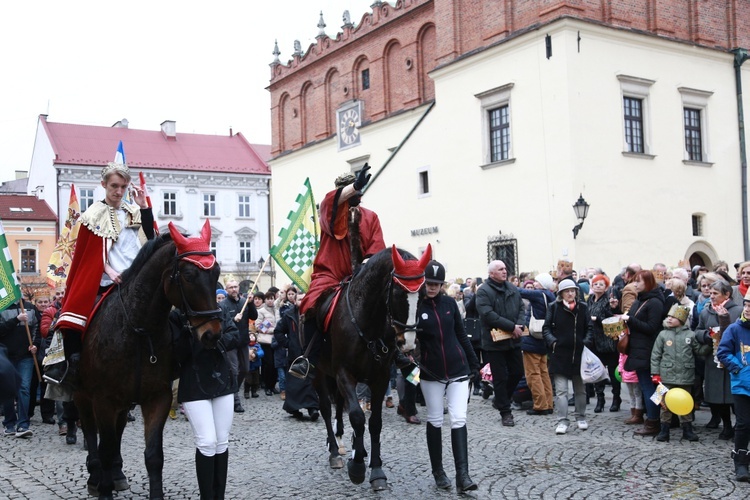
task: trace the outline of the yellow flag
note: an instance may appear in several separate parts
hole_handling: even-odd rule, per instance
[[[80,207],[75,190],[74,184],[71,187],[70,200],[64,224],[62,228],[60,237],[50,258],[47,273],[47,282],[50,287],[56,287],[65,284],[68,274],[69,268],[72,262],[75,245],[80,225]],[[64,217],[60,217],[61,222]]]

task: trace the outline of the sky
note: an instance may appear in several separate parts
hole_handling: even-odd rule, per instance
[[[278,40],[282,65],[290,61],[295,39],[300,41],[304,52],[314,42],[321,10],[326,24],[325,33],[333,39],[341,29],[343,12],[349,10],[352,22],[358,25],[364,13],[369,13],[372,0],[130,0],[126,3],[101,0],[39,0],[15,2],[5,1],[0,6],[0,182],[15,179],[15,171],[29,169],[39,114],[47,114],[50,122],[108,126],[126,117],[132,129],[159,130],[162,121],[176,120],[177,133],[228,134],[230,127],[253,143],[270,144],[271,131],[269,82],[274,40]]]

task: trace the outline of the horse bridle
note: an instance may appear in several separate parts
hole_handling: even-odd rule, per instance
[[[380,362],[390,353],[390,349],[381,338],[374,340],[367,339],[357,322],[351,306],[350,296],[349,294],[351,281],[347,281],[342,283],[346,288],[346,302],[350,320],[358,334],[366,344],[376,362]],[[412,280],[425,277],[424,272],[419,275],[411,276],[405,276],[399,275],[392,271],[390,279],[387,286],[387,295],[386,304],[388,323],[390,327],[398,326],[404,329],[404,331],[417,331],[416,321],[412,326],[394,319],[391,310],[391,306],[393,295],[393,284],[396,279]],[[400,284],[404,290],[409,291],[406,287]]]
[[[196,311],[191,308],[184,291],[180,277],[179,265],[181,260],[188,256],[195,255],[203,255],[201,256],[214,255],[209,251],[193,251],[180,254],[175,251],[174,263],[170,279],[171,282],[177,282],[180,291],[182,302],[181,310],[188,318],[195,317],[199,317],[207,318],[204,322],[191,328],[197,328],[208,322],[221,317],[221,308],[210,310]]]

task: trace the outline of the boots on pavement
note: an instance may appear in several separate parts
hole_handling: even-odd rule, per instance
[[[426,429],[426,433],[428,449],[433,475],[435,479],[436,486],[441,489],[449,489],[451,485],[450,481],[444,471],[442,463],[442,432],[440,428],[435,427],[431,424],[427,422]]]

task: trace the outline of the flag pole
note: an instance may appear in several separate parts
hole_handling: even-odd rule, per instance
[[[252,287],[248,290],[248,294],[245,302],[241,310],[235,317],[235,321],[239,321],[243,314],[245,309],[249,302],[252,298],[252,293],[253,289],[257,286],[259,280],[266,266],[271,258],[271,255],[269,254],[267,259],[264,262]]]
[[[36,371],[37,376],[39,381],[43,381],[40,371],[36,355],[36,353],[33,353],[33,360]],[[24,323],[30,347],[33,346],[33,342],[28,324],[28,320],[24,322]],[[19,306],[23,314],[27,313],[23,305],[23,297],[19,301]]]

